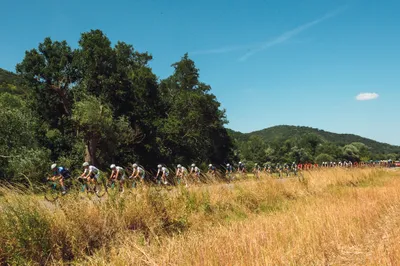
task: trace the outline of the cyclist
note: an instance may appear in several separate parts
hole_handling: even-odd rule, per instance
[[[167,178],[169,175],[169,170],[165,167],[160,164],[157,166],[158,170],[156,177],[157,180],[161,180],[161,181],[164,185],[168,184],[167,179]]]
[[[123,192],[124,192],[123,184],[125,179],[125,172],[124,168],[123,168],[119,166],[114,165],[116,164],[112,164],[110,167],[111,171],[112,169],[111,174],[109,179],[109,183],[111,180],[111,182],[118,181],[120,186],[120,191]]]
[[[64,182],[64,180],[70,178],[71,176],[71,175],[70,171],[66,168],[61,166],[57,167],[57,164],[52,164],[51,167],[51,171],[53,172],[52,177],[48,178],[48,180],[57,181],[55,180],[59,181],[59,182],[61,186],[63,196],[65,193],[66,195],[66,188]]]
[[[287,177],[289,177],[290,173],[289,165],[286,163],[284,165],[284,172],[285,172]]]
[[[245,165],[245,164],[240,161],[238,165],[238,172],[242,174],[246,172]]]
[[[188,172],[187,168],[183,167],[182,165],[178,164],[177,166],[176,177],[178,180],[178,184],[180,184],[181,180],[184,180],[186,188],[188,186],[187,179]]]
[[[303,168],[303,164],[299,163],[297,166],[297,167],[300,172]]]
[[[128,178],[132,179],[136,179],[135,180],[139,178],[139,180],[142,184],[144,183],[145,175],[145,170],[136,163],[135,162],[132,166],[133,170],[132,175]]]
[[[267,168],[266,172],[267,170],[268,175],[272,175],[272,168],[270,164],[269,164],[265,167]]]
[[[295,176],[297,176],[297,172],[298,168],[297,170],[297,164],[294,162],[293,161],[291,168]]]
[[[216,174],[216,167],[211,164],[209,164],[208,173],[209,174],[211,174],[214,178]]]
[[[255,165],[253,169],[253,172],[256,178],[260,178],[260,174],[261,170],[260,164],[259,166],[258,163],[255,163]]]
[[[233,179],[233,168],[231,164],[230,166],[229,162],[226,166],[226,174],[228,178],[229,181]]]
[[[190,174],[192,175],[193,174],[197,180],[197,182],[200,182],[200,174],[201,172],[199,168],[193,163],[191,166]]]
[[[84,162],[82,166],[84,168],[84,172],[81,174],[80,179],[85,180],[86,180],[87,185],[86,188],[88,192],[90,183],[97,183],[100,173],[99,169],[94,166],[90,165],[89,164],[88,162]]]
[[[276,166],[276,171],[278,174],[280,179],[282,176],[282,166],[278,163]]]

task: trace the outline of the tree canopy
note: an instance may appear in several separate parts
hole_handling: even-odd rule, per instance
[[[224,126],[227,121],[219,102],[211,92],[211,87],[200,80],[200,73],[193,60],[186,54],[177,62],[172,64],[174,72],[171,76],[159,81],[148,64],[153,59],[149,53],[136,51],[132,45],[119,41],[114,45],[101,30],[92,30],[82,34],[76,50],[65,41],[55,41],[47,37],[36,48],[26,51],[24,59],[16,67],[17,75],[7,72],[1,73],[5,78],[3,83],[9,84],[11,78],[18,78],[26,89],[28,97],[22,98],[1,92],[0,103],[8,102],[0,117],[6,126],[2,128],[2,139],[0,146],[3,158],[0,168],[2,178],[12,179],[11,158],[15,161],[22,157],[10,157],[25,150],[38,150],[45,158],[44,162],[56,161],[69,167],[79,167],[84,160],[101,167],[106,167],[112,162],[127,166],[135,161],[151,168],[160,163],[187,163],[210,160],[217,164],[229,161],[233,155],[233,144]],[[11,150],[7,149],[10,145],[16,147]]]

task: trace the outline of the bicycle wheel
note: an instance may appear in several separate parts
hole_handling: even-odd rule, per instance
[[[96,196],[100,198],[104,196],[106,194],[106,190],[103,184],[97,184],[99,183],[95,184],[94,189]]]
[[[58,191],[57,186],[56,184],[51,184],[51,185],[45,192],[44,198],[48,201],[50,202],[54,202],[58,199],[60,195],[60,191]]]

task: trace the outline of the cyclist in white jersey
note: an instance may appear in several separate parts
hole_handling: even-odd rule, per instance
[[[119,166],[114,165],[116,164],[112,164],[110,167],[111,171],[112,170],[109,180],[110,181],[115,180],[113,181],[118,181],[120,186],[120,191],[123,192],[124,192],[123,184],[125,179],[125,172],[124,168],[123,168]]]
[[[199,183],[200,181],[200,176],[201,172],[199,168],[194,164],[193,165],[192,163],[190,172],[191,176],[193,174],[197,180]]]
[[[141,178],[139,179],[142,184],[144,183],[145,175],[145,171],[142,167],[138,166],[138,163],[137,165],[136,163],[132,165],[133,169],[132,175],[128,178],[132,178],[134,179]]]
[[[165,185],[168,184],[167,179],[167,178],[169,175],[169,170],[165,167],[160,164],[159,164],[157,168],[158,168],[158,172],[157,173],[156,178],[161,178],[161,182]]]
[[[176,178],[178,179],[178,183],[179,185],[182,179],[184,181],[186,186],[188,186],[187,179],[188,172],[187,168],[183,167],[183,166],[179,164],[177,165]]]
[[[97,183],[100,175],[100,170],[94,166],[89,164],[88,162],[84,162],[82,166],[84,168],[84,172],[81,174],[80,178],[84,180],[86,180],[87,184],[86,188],[88,191],[90,183]]]

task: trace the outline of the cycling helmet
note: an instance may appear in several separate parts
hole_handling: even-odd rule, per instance
[[[182,167],[179,163],[177,166],[177,168],[181,168]]]
[[[255,163],[255,166],[259,165],[257,164],[259,163]]]
[[[111,164],[110,168],[113,169],[117,166],[115,164]]]
[[[190,166],[195,167],[195,164],[194,163]]]
[[[85,167],[89,166],[89,163],[88,162],[84,162],[82,166]]]
[[[135,162],[132,166],[134,168],[136,168],[138,166]]]
[[[229,162],[226,166],[229,167],[230,166]]]
[[[51,166],[51,170],[55,169],[57,166],[57,164],[52,164]]]
[[[160,164],[156,167],[161,168],[162,168],[162,165]]]
[[[242,164],[241,160],[239,163],[240,164]]]
[[[212,164],[209,164],[209,167],[212,167]]]

